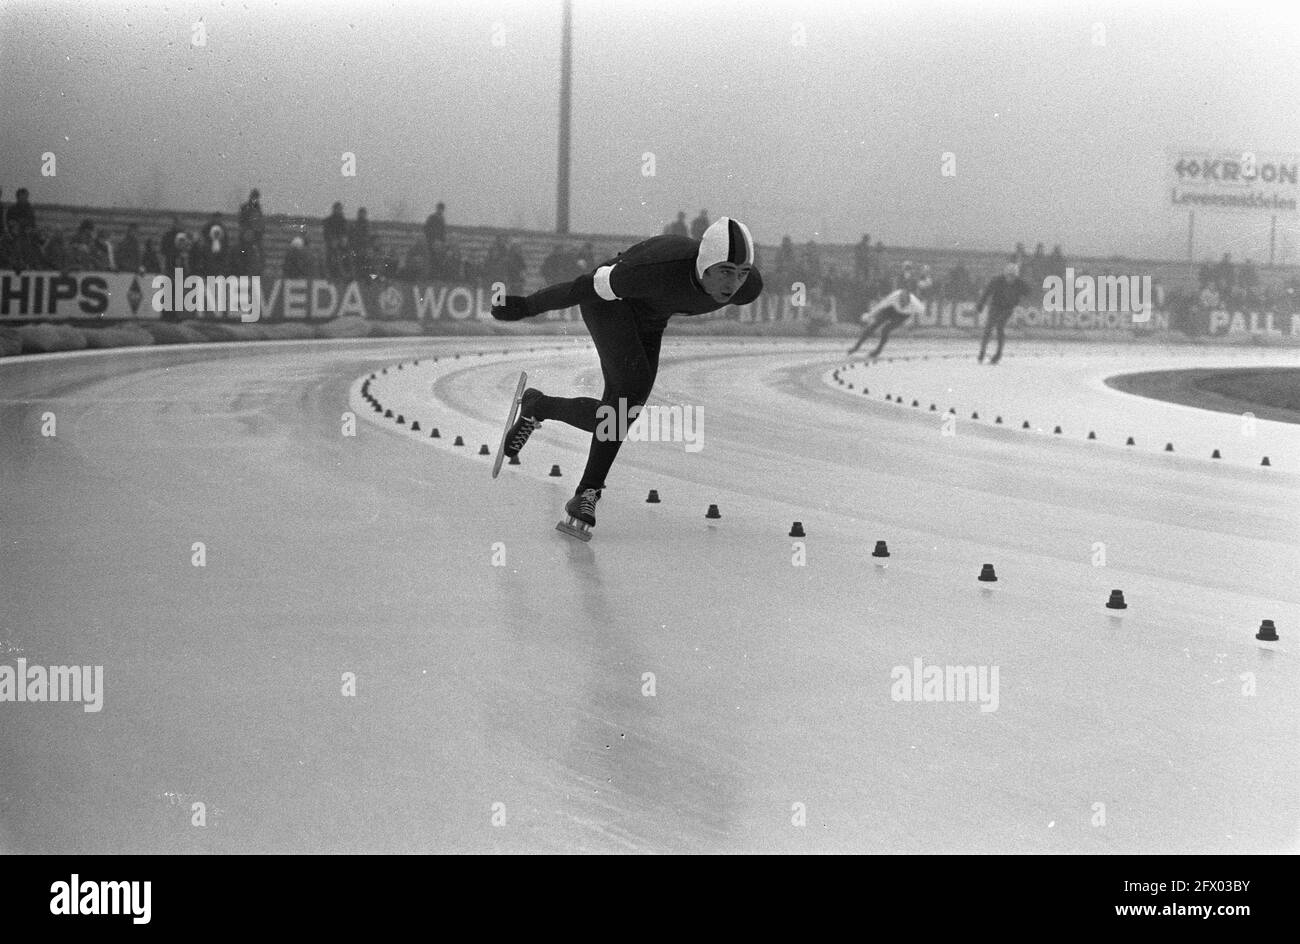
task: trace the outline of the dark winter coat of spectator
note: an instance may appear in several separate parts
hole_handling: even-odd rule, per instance
[[[177,266],[176,260],[179,252],[178,237],[185,233],[179,217],[173,217],[171,228],[162,235],[160,245],[164,274],[170,275]]]
[[[367,211],[365,207],[360,207],[357,212],[357,217],[351,225],[348,240],[348,244],[353,254],[353,271],[345,273],[346,276],[359,278],[369,274],[370,262],[373,247]]]
[[[690,231],[686,219],[686,215],[685,211],[679,211],[678,215],[676,220],[665,227],[663,231],[664,235],[690,236]]]
[[[327,275],[331,278],[342,278],[348,243],[348,223],[344,215],[342,202],[336,202],[332,208],[331,214],[323,220],[322,226],[325,246]]]
[[[436,244],[446,242],[445,203],[439,202],[436,206],[435,212],[429,215],[424,224],[424,232],[427,245],[431,248]]]
[[[157,251],[155,247],[153,239],[145,239],[144,247],[141,254],[140,265],[140,270],[145,273],[150,274],[158,274],[162,272],[162,265]]]
[[[263,213],[260,202],[260,191],[254,188],[250,193],[248,201],[239,207],[239,223],[241,247],[245,245],[244,233],[248,232],[251,237],[251,242],[260,251],[263,243],[264,229]]]
[[[64,272],[68,266],[68,255],[65,236],[61,231],[56,230],[45,238],[38,247],[40,258],[40,264],[49,269]]]
[[[138,224],[130,223],[124,236],[118,243],[115,261],[119,272],[138,272],[141,262],[141,249],[138,234]]]
[[[36,224],[34,209],[29,200],[29,191],[25,188],[21,188],[16,191],[16,202],[5,211],[7,225],[15,225],[17,228],[16,232],[19,237],[35,232]]]
[[[355,249],[369,249],[371,245],[371,236],[367,211],[365,207],[358,208],[356,219],[351,225],[349,236],[349,244]]]
[[[701,239],[711,223],[710,222],[707,209],[702,209],[697,217],[692,221],[690,235],[696,239]]]
[[[96,269],[96,246],[93,220],[84,219],[68,243],[69,268],[75,271],[86,271]],[[11,223],[11,229],[16,224]]]
[[[295,236],[290,242],[282,263],[282,277],[288,279],[303,279],[311,277],[311,260],[306,247],[306,242],[303,236]]]
[[[261,276],[264,268],[264,263],[262,251],[256,240],[256,232],[241,227],[239,234],[239,246],[236,252],[234,266],[235,274],[249,276]]]
[[[1053,275],[1064,280],[1067,266],[1060,245],[1056,245],[1048,259],[1048,275]]]
[[[431,278],[431,271],[429,246],[418,241],[414,241],[407,252],[398,277],[407,281],[419,283],[428,282]]]

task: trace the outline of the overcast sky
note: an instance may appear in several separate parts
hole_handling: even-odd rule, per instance
[[[1188,215],[1168,207],[1167,149],[1194,145],[1300,152],[1300,3],[1029,2],[574,0],[573,231],[654,234],[681,209],[732,215],[748,223],[759,241],[854,242],[865,230],[891,244],[1004,249],[1017,241],[1062,243],[1067,252],[1183,257]],[[0,181],[6,202],[24,184],[38,201],[234,211],[252,185],[261,187],[265,211],[325,215],[335,199],[377,217],[421,220],[443,199],[452,223],[554,227],[561,0],[447,2],[363,0],[172,2],[0,0]],[[1198,212],[1198,252],[1267,257],[1268,217]],[[1280,246],[1297,262],[1300,226],[1294,213],[1280,218]],[[40,176],[41,154],[57,157],[57,177]],[[357,154],[357,176],[342,176],[342,153]],[[955,154],[956,177],[941,176],[942,153]],[[193,23],[202,19],[208,44],[192,45]]]

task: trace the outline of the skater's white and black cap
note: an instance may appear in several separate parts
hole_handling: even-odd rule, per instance
[[[702,277],[706,269],[713,265],[725,262],[730,262],[739,265],[752,265],[754,261],[754,248],[752,238],[746,225],[725,216],[718,219],[707,228],[702,237],[697,257],[696,270],[697,276]]]

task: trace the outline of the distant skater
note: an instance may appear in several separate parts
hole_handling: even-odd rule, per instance
[[[977,361],[983,364],[986,348],[992,331],[996,328],[997,340],[996,350],[988,362],[992,365],[999,363],[1003,348],[1006,325],[1020,301],[1029,294],[1029,287],[1019,276],[1019,266],[1013,261],[1005,266],[1003,274],[995,277],[988,284],[976,305],[976,315],[988,303],[988,312]]]
[[[730,305],[747,305],[758,298],[763,287],[749,230],[739,222],[724,216],[707,227],[701,238],[665,234],[646,239],[574,280],[553,285],[527,296],[506,296],[502,305],[491,308],[494,319],[514,321],[577,305],[596,347],[605,384],[600,401],[589,397],[553,397],[531,387],[523,393],[518,419],[506,435],[505,456],[516,456],[540,423],[553,419],[592,434],[588,459],[574,496],[565,504],[565,511],[584,536],[595,523],[594,510],[627,430],[647,401],[656,378],[663,333],[672,315],[703,315]],[[601,423],[613,410],[620,421]],[[611,437],[597,430],[616,430]]]
[[[869,356],[874,358],[879,356],[893,330],[903,324],[910,318],[924,313],[924,304],[906,287],[901,287],[886,296],[871,309],[861,316],[861,321],[865,323],[865,327],[856,343],[848,352],[851,357],[879,328],[881,332],[879,342]]]

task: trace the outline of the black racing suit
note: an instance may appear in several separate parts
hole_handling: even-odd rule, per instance
[[[982,362],[992,330],[996,329],[997,339],[997,348],[990,362],[995,363],[1000,359],[1004,343],[1004,329],[1019,302],[1029,291],[1028,285],[1021,278],[999,275],[990,281],[976,305],[977,313],[988,302],[989,309],[980,347],[979,358]]]
[[[636,244],[587,275],[540,290],[524,299],[530,316],[577,305],[599,354],[604,383],[602,398],[541,396],[532,413],[539,420],[556,420],[592,433],[588,461],[577,490],[601,489],[621,446],[623,435],[649,397],[656,377],[662,336],[671,315],[702,315],[730,305],[747,305],[759,297],[763,282],[757,269],[751,269],[747,279],[727,302],[717,302],[701,288],[695,269],[700,240],[676,235],[660,235]],[[603,406],[613,409],[616,417],[627,415],[626,425],[619,422],[601,424],[598,410]],[[618,430],[613,438],[597,434],[597,427]]]

